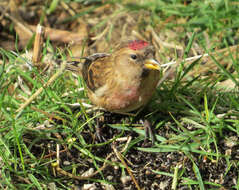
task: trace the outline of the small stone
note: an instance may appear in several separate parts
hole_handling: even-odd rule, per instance
[[[82,174],[83,177],[87,177],[93,174],[94,173],[94,169],[92,168],[90,168],[90,169]]]
[[[146,170],[145,173],[146,175],[150,175],[152,173],[148,170]]]
[[[72,164],[68,161],[64,161],[63,164],[63,165],[68,166]]]
[[[160,187],[158,183],[157,182],[153,182],[152,186],[151,184],[151,189],[160,189]]]
[[[112,176],[107,176],[106,179],[110,181],[115,177]]]
[[[78,186],[74,185],[72,189],[73,190],[80,190],[82,189]]]
[[[83,188],[81,189],[84,190],[96,190],[97,188],[95,184],[84,184]]]
[[[114,186],[110,184],[103,184],[105,190],[115,190]]]
[[[48,184],[48,189],[51,190],[56,190],[57,188],[56,189],[56,184],[53,182],[52,182]]]
[[[234,136],[232,136],[226,139],[225,140],[225,146],[232,148],[233,146],[237,145],[238,141],[238,137]]]
[[[231,149],[227,149],[225,152],[226,157],[227,156],[230,156],[232,151]]]
[[[128,182],[131,181],[131,177],[129,176],[122,176],[120,179],[121,181],[124,185]]]
[[[222,117],[223,119],[226,114],[224,112],[223,114],[218,114],[217,115],[216,114],[217,118],[221,119]]]
[[[160,189],[163,190],[165,190],[168,186],[169,188],[169,182],[167,181],[161,181],[160,184]]]

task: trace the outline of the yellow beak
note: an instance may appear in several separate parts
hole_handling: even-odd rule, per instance
[[[156,70],[160,70],[161,68],[160,64],[155,60],[153,59],[149,59],[145,60],[144,66],[146,67],[144,68]]]

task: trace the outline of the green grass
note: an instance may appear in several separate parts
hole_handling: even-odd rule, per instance
[[[148,153],[153,155],[178,154],[185,157],[185,160],[178,160],[178,163],[172,162],[166,172],[151,167],[153,173],[176,180],[177,188],[186,187],[190,189],[218,189],[224,187],[223,183],[209,180],[203,166],[205,158],[217,174],[216,168],[226,163],[222,179],[230,178],[231,173],[237,174],[235,184],[228,188],[239,190],[239,172],[238,149],[239,125],[239,111],[238,90],[239,70],[238,57],[233,56],[233,51],[225,58],[232,64],[229,69],[221,64],[214,53],[218,49],[227,48],[238,43],[239,16],[239,4],[235,1],[224,0],[212,1],[194,1],[186,5],[180,0],[168,1],[152,0],[139,3],[132,1],[121,4],[120,9],[113,11],[112,14],[126,13],[130,15],[141,13],[148,16],[144,18],[140,18],[135,30],[143,32],[149,24],[156,29],[162,26],[162,32],[173,31],[177,36],[166,38],[171,42],[178,44],[183,43],[185,48],[182,57],[186,58],[191,56],[196,43],[204,53],[209,53],[211,62],[216,67],[205,74],[199,72],[193,76],[189,76],[190,72],[202,63],[199,59],[188,65],[183,62],[178,66],[175,76],[172,80],[166,81],[158,88],[155,96],[148,106],[148,113],[143,116],[150,120],[157,132],[156,137],[157,141],[153,147],[141,147],[145,135],[144,130],[138,128],[137,117],[125,116],[107,125],[109,130],[117,131],[116,135],[102,143],[95,143],[94,138],[96,121],[103,113],[92,114],[82,102],[90,103],[84,91],[76,91],[85,85],[80,77],[76,78],[69,72],[64,72],[29,105],[20,112],[15,112],[29,97],[47,82],[56,71],[40,74],[36,68],[26,69],[22,65],[28,62],[20,53],[16,54],[1,48],[0,52],[3,63],[0,66],[0,189],[47,189],[50,184],[56,185],[58,189],[72,189],[77,184],[73,178],[65,175],[56,175],[54,166],[57,160],[55,153],[58,145],[60,145],[60,159],[71,164],[61,164],[62,169],[75,175],[80,175],[91,168],[98,171],[106,162],[110,168],[119,167],[119,173],[123,174],[127,172],[121,162],[116,159],[106,159],[112,144],[117,138],[132,135],[132,140],[122,154],[126,157],[138,151]],[[84,1],[90,3],[81,6],[88,8],[82,12],[66,19],[65,22],[71,22],[86,15],[95,16],[92,11],[103,5],[98,1]],[[109,184],[118,187],[116,182],[107,178],[106,173],[102,172],[85,182],[79,182],[80,188],[85,183],[95,182]],[[164,46],[160,55],[164,62],[168,62],[167,57],[175,58],[176,51]],[[91,28],[91,33],[102,31],[111,17],[107,17]],[[218,89],[221,82],[229,79],[237,86],[229,90]],[[46,5],[47,14],[54,14],[59,5],[55,0],[53,4]],[[117,29],[116,21],[104,38],[108,41],[114,40],[112,35]],[[234,148],[226,147],[223,142],[229,142],[232,137],[237,137]],[[65,54],[54,50],[53,55],[65,59]],[[49,41],[44,48],[43,52],[47,53],[47,48],[53,48]],[[125,142],[117,143],[119,149],[124,147]],[[226,150],[231,150],[238,152],[230,154],[226,154]],[[122,1],[110,1],[112,5],[118,4]],[[77,108],[70,104],[80,103]],[[210,47],[205,36],[209,37]],[[190,164],[192,172],[188,171]],[[177,164],[177,172],[174,171]],[[130,167],[134,168],[134,163]],[[186,35],[190,33],[191,37]]]

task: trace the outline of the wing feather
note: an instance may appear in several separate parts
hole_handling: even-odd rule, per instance
[[[86,58],[86,60],[83,65],[83,69],[82,71],[83,75],[83,79],[84,79],[89,90],[90,90],[93,92],[95,91],[106,84],[107,76],[109,75],[112,62],[110,54],[102,54],[96,53],[98,54],[93,54],[93,55]]]

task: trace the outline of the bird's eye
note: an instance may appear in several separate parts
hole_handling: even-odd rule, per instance
[[[131,57],[134,61],[135,60],[137,59],[137,55],[133,54],[132,53]]]

